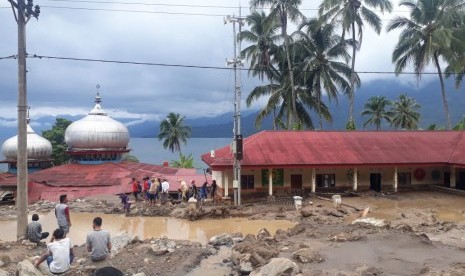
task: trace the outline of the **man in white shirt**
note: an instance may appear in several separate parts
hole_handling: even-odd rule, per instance
[[[165,179],[164,178],[162,184],[161,182],[162,190],[162,203],[166,201],[168,198],[169,186],[169,182]]]
[[[64,238],[65,235],[63,229],[57,228],[53,233],[51,241],[47,246],[47,251],[38,259],[34,263],[34,265],[37,269],[41,263],[46,260],[49,267],[50,272],[54,274],[60,274],[68,271],[73,260],[74,254],[71,242],[69,238]]]

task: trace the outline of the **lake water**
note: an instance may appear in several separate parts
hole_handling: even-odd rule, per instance
[[[156,138],[131,138],[129,143],[130,153],[138,158],[139,162],[160,165],[165,161],[171,162],[173,160],[179,160],[179,152],[173,153],[168,150],[163,148],[163,143]],[[201,159],[201,155],[209,152],[213,149],[217,149],[228,145],[232,142],[232,138],[191,138],[187,140],[187,145],[181,144],[181,152],[185,155],[191,154],[194,159],[194,167],[201,169],[207,167],[205,163]],[[0,172],[7,170],[7,164],[0,164]],[[0,133],[0,140],[1,146],[8,137],[2,137]],[[5,158],[1,153],[0,160]]]

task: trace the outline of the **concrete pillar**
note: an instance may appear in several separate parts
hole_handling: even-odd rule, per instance
[[[394,167],[393,184],[393,188],[395,192],[397,192],[398,182],[398,167],[396,167],[398,166]]]
[[[454,165],[451,165],[450,168],[450,186],[451,188],[455,188],[456,186],[456,169]]]
[[[358,172],[358,168],[356,167],[354,167],[353,172],[353,191],[357,191],[358,185],[358,177],[357,179]]]
[[[315,193],[316,191],[316,168],[312,168],[311,184],[311,193]]]
[[[224,176],[224,197],[228,197],[229,193],[228,189],[229,187],[228,188],[229,184],[228,186],[229,182],[228,176],[226,172],[226,171],[223,172]]]
[[[272,196],[273,195],[273,191],[272,186],[273,180],[272,169],[269,169],[268,171],[269,177],[268,175],[268,180],[269,196]]]

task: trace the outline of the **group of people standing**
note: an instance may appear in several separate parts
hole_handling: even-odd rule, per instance
[[[42,262],[46,261],[48,265],[49,269],[52,274],[60,274],[68,271],[74,258],[74,254],[71,241],[67,234],[69,233],[71,225],[70,213],[68,205],[67,195],[60,195],[60,201],[55,208],[55,214],[58,226],[54,231],[51,239],[47,246],[47,250],[38,258],[34,261],[34,266],[38,267]],[[105,259],[111,252],[111,246],[110,233],[102,229],[102,217],[94,217],[92,224],[93,231],[87,233],[86,241],[87,251],[90,252],[90,259],[93,261],[100,261]],[[42,232],[42,225],[38,222],[39,218],[38,214],[32,214],[32,222],[28,224],[27,233],[27,238],[32,242],[40,243],[41,241],[49,236],[49,232]]]
[[[167,179],[154,178],[144,177],[141,182],[135,179],[137,178],[132,178],[129,184],[132,186],[132,190],[135,200],[138,201],[144,200],[151,205],[155,204],[159,201],[163,203],[168,200],[170,185]],[[196,185],[195,180],[191,180],[190,187],[184,180],[180,179],[180,187],[178,190],[178,199],[185,201],[192,197],[198,200],[206,200],[210,194],[213,200],[217,190],[217,184],[215,179],[210,186],[206,181],[202,186],[198,187]],[[126,211],[127,202],[129,202],[128,198],[123,195],[121,197],[124,208]]]

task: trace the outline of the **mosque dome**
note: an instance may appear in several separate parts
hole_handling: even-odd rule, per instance
[[[95,102],[96,103],[95,107],[89,112],[87,116],[69,125],[65,132],[65,141],[71,151],[81,150],[113,150],[126,149],[130,138],[128,128],[121,123],[109,117],[103,110],[100,104],[101,100],[98,91]]]
[[[27,156],[28,160],[34,160],[49,159],[52,154],[52,146],[50,142],[46,139],[36,134],[34,130],[33,130],[28,123],[27,128]],[[7,160],[17,160],[18,146],[17,141],[19,136],[15,136],[10,138],[5,141],[2,146],[2,152]]]

